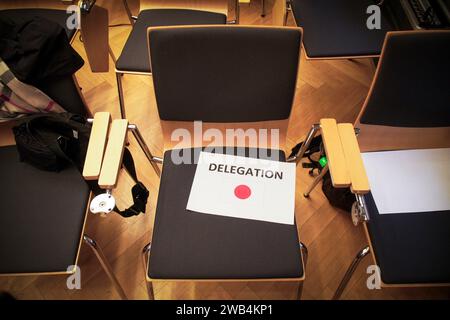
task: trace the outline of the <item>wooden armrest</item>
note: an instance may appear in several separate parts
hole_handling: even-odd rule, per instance
[[[347,170],[346,162],[337,125],[335,119],[321,119],[320,123],[323,141],[324,145],[333,186],[336,187],[349,187],[351,183],[350,177]]]
[[[104,189],[110,189],[115,188],[117,182],[119,170],[121,165],[126,135],[128,127],[128,120],[124,119],[119,119],[113,121],[110,132],[107,146],[98,182],[99,186]]]
[[[99,177],[103,159],[108,131],[110,122],[110,112],[97,112],[94,117],[93,123],[90,136],[87,152],[83,169],[83,175],[84,179],[89,180],[97,180]]]
[[[353,193],[360,194],[364,194],[369,192],[370,190],[369,182],[367,176],[364,166],[359,147],[354,130],[353,124],[348,123],[343,124],[338,124],[338,129],[341,142],[347,167],[348,172],[350,176],[351,182],[351,189]]]

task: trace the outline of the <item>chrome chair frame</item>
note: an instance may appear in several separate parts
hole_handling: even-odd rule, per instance
[[[357,268],[362,260],[370,253],[370,247],[366,246],[358,252],[351,264],[349,266],[344,276],[341,281],[332,298],[332,300],[339,300]]]
[[[100,246],[98,246],[97,242],[86,234],[83,234],[83,240],[91,249],[95,255],[109,279],[113,284],[117,292],[122,300],[126,300],[128,299],[123,289],[113,271],[111,266],[107,260]]]

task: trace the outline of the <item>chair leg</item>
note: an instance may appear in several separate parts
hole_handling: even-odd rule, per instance
[[[370,250],[369,246],[367,246],[361,250],[356,256],[350,265],[345,274],[338,287],[333,296],[332,300],[336,300],[340,299],[341,296],[346,287],[359,264],[365,256],[367,256],[370,251]]]
[[[265,0],[261,0],[262,2],[262,8],[261,17],[265,17],[266,15],[266,2]]]
[[[120,111],[121,119],[126,119],[125,107],[124,102],[124,98],[122,82],[122,76],[123,74],[119,72],[116,72],[116,78],[118,90],[119,100]]]
[[[323,167],[320,173],[314,180],[307,190],[303,195],[305,196],[303,197],[309,197],[310,194],[328,171],[328,165],[324,166],[326,167]]]
[[[115,288],[121,299],[126,300],[128,299],[124,291],[116,277],[113,272],[111,267],[106,258],[102,250],[93,239],[88,236],[89,235],[84,234],[83,237],[84,242],[89,245],[89,246],[95,254],[101,265],[108,277],[115,287]]]
[[[163,159],[158,157],[153,156],[144,139],[137,126],[138,125],[130,125],[129,128],[131,128],[133,134],[137,141],[147,158],[158,177],[161,177],[161,171],[157,164],[158,163],[163,163]]]
[[[235,3],[235,17],[234,24],[239,24],[240,18],[240,9],[239,0],[236,0]]]
[[[308,257],[308,250],[306,246],[301,241],[300,243],[300,247],[302,254],[303,260],[303,264],[305,268],[306,269]],[[301,300],[302,293],[304,285],[304,281],[300,281],[302,282],[299,282],[299,286],[297,294],[297,300]],[[302,271],[305,273],[305,270]]]
[[[144,268],[144,272],[146,275],[147,271],[147,266],[148,256],[150,252],[151,248],[151,243],[149,243],[143,248],[142,253],[142,259]],[[147,281],[147,278],[145,282],[146,282],[147,292],[150,300],[155,300],[153,288],[153,285],[151,281]]]
[[[285,161],[289,162],[294,162],[297,164],[301,161],[305,153],[316,134],[320,129],[320,124],[314,124],[309,131],[306,138],[301,147],[298,151],[294,156],[290,157]]]

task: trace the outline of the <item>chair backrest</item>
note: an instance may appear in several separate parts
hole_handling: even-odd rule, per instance
[[[409,31],[405,32],[392,32],[387,34],[378,66],[371,88],[355,126],[361,129],[359,139],[362,150],[381,150],[441,147],[450,143],[450,38],[450,31]]]
[[[178,27],[150,28],[148,32],[150,57],[156,98],[160,119],[171,121],[195,121],[231,123],[240,122],[251,122],[289,119],[295,93],[302,32],[300,28],[286,28],[235,26],[188,26]]]
[[[275,149],[285,149],[286,133],[295,93],[300,53],[302,30],[298,28],[285,28],[238,26],[189,26],[184,27],[149,28],[149,46],[153,75],[154,91],[162,127],[165,150],[182,147],[219,146],[230,146]],[[190,133],[195,139],[174,142],[173,135],[178,129]],[[219,134],[223,139],[216,139],[205,134],[198,138],[199,131]],[[193,124],[197,120],[203,121],[201,130]]]

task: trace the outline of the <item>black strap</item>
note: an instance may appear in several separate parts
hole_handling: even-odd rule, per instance
[[[303,156],[303,157],[307,157],[312,154],[321,151],[322,145],[322,139],[321,135],[318,135],[312,139],[310,144],[308,148],[305,152]],[[302,146],[305,141],[302,141],[296,145],[291,149],[291,153],[288,157],[292,157],[296,155]]]
[[[123,211],[119,210],[116,205],[114,210],[119,214],[124,217],[129,217],[137,215],[141,213],[145,213],[147,201],[149,194],[149,192],[143,183],[140,182],[137,177],[134,161],[131,153],[128,148],[124,147],[124,151],[122,164],[136,183],[132,188],[133,205]]]
[[[314,170],[317,170],[319,174],[323,168],[318,161],[312,159],[312,154],[319,153],[320,158],[324,153],[323,145],[322,140],[322,135],[318,135],[313,138],[308,148],[305,152],[303,156],[307,158],[311,162],[302,162],[302,168],[310,168],[309,174],[314,176]],[[289,157],[292,157],[296,155],[302,146],[306,141],[302,141],[295,146],[291,149],[291,153]]]
[[[122,164],[136,183],[138,182],[138,180],[134,162],[133,158],[131,153],[127,147],[125,147],[124,150],[122,162]]]

